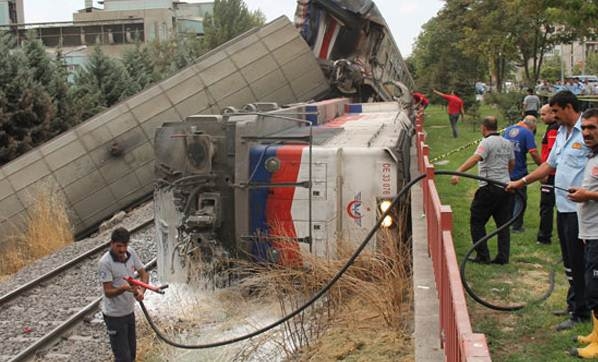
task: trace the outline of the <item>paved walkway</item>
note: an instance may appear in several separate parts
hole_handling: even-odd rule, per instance
[[[415,362],[444,361],[444,352],[441,348],[439,322],[439,308],[437,290],[435,284],[431,259],[428,253],[427,244],[427,230],[426,221],[423,210],[423,202],[421,182],[411,188],[411,200],[413,251],[413,276],[415,332],[414,330]],[[420,174],[417,168],[417,157],[416,148],[412,144],[411,151],[411,178],[415,177]]]

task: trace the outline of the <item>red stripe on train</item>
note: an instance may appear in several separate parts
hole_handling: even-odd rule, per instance
[[[266,204],[266,223],[268,224],[270,236],[275,239],[272,243],[273,247],[280,252],[280,263],[283,265],[294,266],[298,266],[302,265],[302,260],[299,251],[299,244],[295,239],[297,236],[291,212],[292,204],[295,193],[295,187],[276,187],[270,189]],[[280,161],[280,169],[272,174],[271,183],[292,183],[296,182],[301,164],[302,153],[305,146],[291,145],[278,147],[276,151],[276,156]],[[279,237],[278,241],[275,237]]]

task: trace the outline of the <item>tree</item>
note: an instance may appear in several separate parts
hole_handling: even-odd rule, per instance
[[[40,75],[29,67],[30,60],[22,49],[15,48],[13,38],[9,33],[0,34],[0,164],[5,163],[47,140],[52,135],[49,121],[53,118],[54,112],[50,97],[42,85],[35,77]]]
[[[138,41],[134,48],[125,50],[123,57],[123,62],[126,72],[133,83],[134,91],[137,92],[142,90],[155,81],[159,80],[161,78],[154,70],[154,63],[148,48],[144,46]]]
[[[243,0],[215,0],[212,16],[208,15],[204,20],[204,35],[203,39],[205,49],[213,49],[227,41],[254,27],[263,25],[265,22],[265,17],[262,12],[258,10],[251,12],[248,10],[247,6]]]
[[[90,57],[87,64],[78,71],[75,76],[75,83],[70,91],[70,95],[74,100],[74,113],[76,118],[82,121],[115,104],[121,100],[135,93],[136,88],[136,84],[132,82],[123,64],[119,61],[106,56],[99,47],[96,47]]]
[[[586,59],[585,70],[586,75],[587,74],[591,74],[598,75],[598,52],[593,52],[589,54],[588,55]]]
[[[416,84],[419,89],[428,90],[435,88],[445,91],[454,90],[459,92],[466,102],[467,107],[474,103],[474,88],[475,82],[483,78],[487,71],[486,63],[482,57],[475,53],[466,54],[459,44],[465,40],[464,23],[464,18],[470,9],[468,0],[454,0],[446,3],[445,7],[433,18],[423,26],[423,30],[417,39],[411,60],[416,67]]]

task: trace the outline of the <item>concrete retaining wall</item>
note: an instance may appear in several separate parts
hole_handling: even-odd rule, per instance
[[[281,17],[261,28],[250,31],[203,56],[188,68],[137,95],[130,98],[2,167],[0,175],[0,246],[14,226],[21,227],[30,207],[35,201],[35,189],[45,183],[64,195],[76,231],[81,231],[94,225],[135,201],[152,192],[154,158],[152,145],[154,130],[166,121],[179,121],[192,114],[219,114],[225,106],[240,107],[245,104],[260,101],[277,102],[281,104],[305,101],[328,89],[328,85],[310,49],[286,17]]]

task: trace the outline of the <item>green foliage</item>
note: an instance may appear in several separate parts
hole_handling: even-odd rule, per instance
[[[28,64],[49,65],[37,50],[35,45],[31,47],[25,46],[25,50],[14,47],[14,40],[10,34],[4,32],[0,37],[0,164],[5,163],[36,146],[40,144],[53,135],[51,127],[51,120],[54,114],[54,109],[49,94],[42,85],[41,81],[49,81],[50,74],[44,71],[36,72]]]
[[[463,0],[445,1],[443,9],[425,25],[417,40],[413,55],[416,70],[415,74],[418,87],[456,88],[457,83],[472,84],[477,80],[489,80],[501,92],[504,81],[508,79],[515,66],[523,68],[526,85],[534,85],[539,80],[544,60],[544,55],[557,44],[582,38],[596,27],[595,16],[593,21],[585,14],[581,16],[576,8],[582,8],[595,15],[598,7],[595,1],[575,0],[566,1],[550,0],[481,0],[477,1]]]
[[[591,74],[598,75],[598,52],[591,52],[587,57],[585,67],[585,73],[587,74]]]
[[[507,93],[489,93],[484,96],[484,103],[491,106],[496,107],[505,117],[508,123],[513,123],[521,119],[521,104],[525,94],[520,92],[509,92]]]
[[[540,74],[540,78],[546,80],[553,82],[560,79],[561,75],[561,63],[560,56],[553,56],[546,59],[541,70]]]
[[[467,8],[467,1],[453,1],[448,3],[442,11],[434,18],[425,24],[416,42],[416,46],[410,61],[416,69],[415,73],[417,88],[428,93],[434,88],[444,91],[456,90],[466,101],[466,106],[473,103],[474,89],[475,82],[483,77],[486,72],[485,62],[478,56],[465,53],[457,44],[464,40],[464,34],[461,30],[461,15]],[[439,98],[432,101],[438,102]]]
[[[81,68],[77,73],[75,79],[75,84],[71,91],[71,95],[76,100],[74,105],[77,118],[83,120],[97,113],[103,109],[108,108],[125,98],[135,93],[137,86],[136,82],[132,82],[123,64],[119,61],[106,56],[99,47],[96,47],[90,57],[86,65]]]
[[[213,16],[207,16],[204,20],[204,30],[205,34],[203,40],[206,49],[212,49],[254,27],[263,25],[265,22],[265,17],[262,12],[258,10],[251,12],[248,10],[247,6],[243,0],[215,0],[213,12]]]

